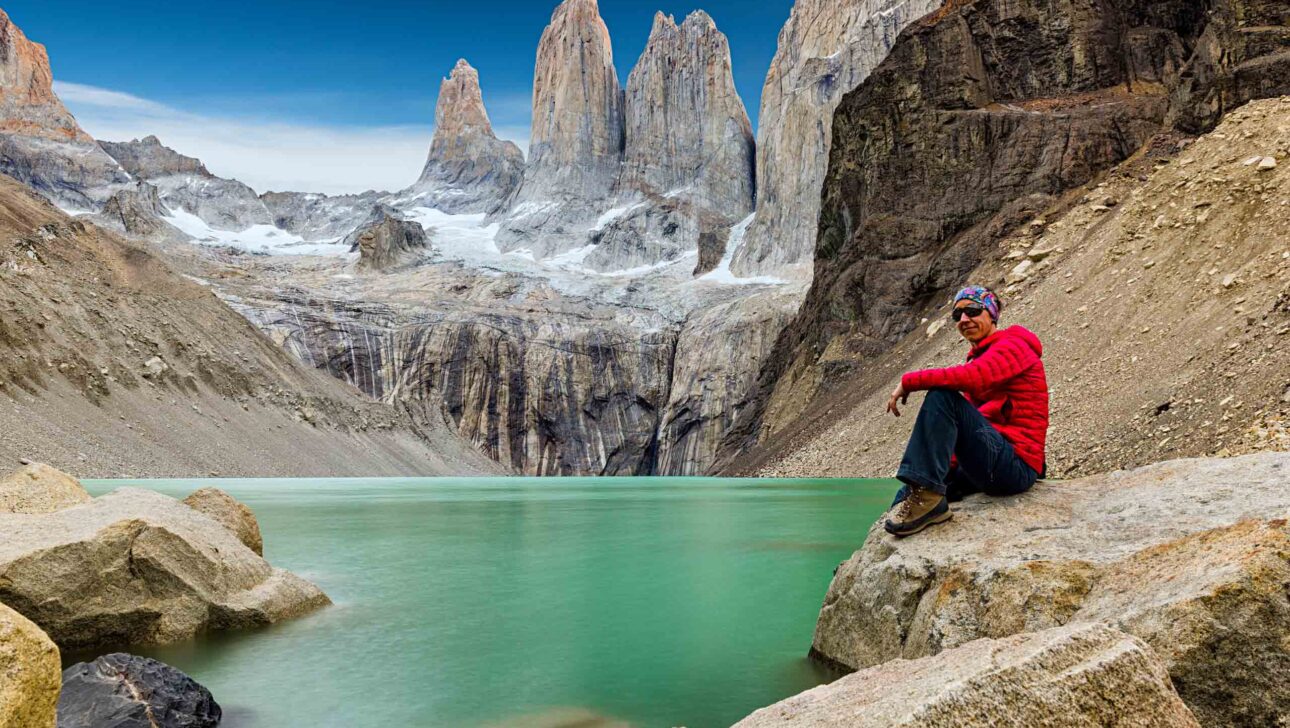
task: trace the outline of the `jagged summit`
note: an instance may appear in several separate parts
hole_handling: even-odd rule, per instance
[[[48,55],[44,46],[29,40],[4,11],[0,9],[0,133],[23,135],[61,141],[92,143],[92,139],[79,125],[54,92],[52,86],[53,79]]]
[[[128,142],[117,142],[99,141],[99,145],[133,176],[145,179],[151,179],[173,174],[188,174],[209,178],[214,176],[199,159],[187,156],[163,145],[156,135],[150,135],[140,139],[135,139]]]
[[[461,59],[441,84],[436,110],[436,127],[427,161],[420,178],[412,190],[420,195],[423,204],[454,213],[493,212],[501,208],[510,198],[522,179],[524,160],[522,151],[512,142],[499,140],[494,132],[484,104],[478,73],[465,59]]]
[[[76,209],[96,209],[113,194],[129,182],[129,177],[113,160],[101,151],[55,94],[49,58],[44,46],[29,40],[4,11],[0,9],[0,172],[13,177],[58,204]]]
[[[615,187],[620,171],[624,141],[624,97],[613,62],[610,35],[594,0],[567,0],[556,9],[539,42],[535,66],[532,127],[528,165],[510,217],[502,225],[497,244],[505,251],[526,247],[542,257],[585,245],[586,234],[604,211],[602,204]]]

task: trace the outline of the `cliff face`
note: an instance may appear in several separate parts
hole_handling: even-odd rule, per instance
[[[419,198],[418,202],[451,213],[493,213],[507,204],[523,178],[524,156],[515,144],[496,139],[484,105],[478,72],[463,59],[458,62],[450,76],[441,83],[436,112],[436,128],[427,163],[417,183],[408,191]]]
[[[961,283],[999,238],[1052,203],[1053,196],[1088,181],[1131,154],[1188,108],[1219,108],[1290,85],[1282,46],[1251,43],[1249,31],[1284,39],[1253,25],[1283,18],[1283,4],[1264,0],[1227,0],[1208,13],[1192,3],[1024,3],[978,0],[950,5],[906,29],[880,67],[838,107],[819,223],[813,285],[799,315],[783,334],[760,380],[758,402],[730,440],[728,452],[736,451],[788,422],[812,397],[914,329],[916,311]],[[1224,49],[1208,81],[1199,80],[1213,47]],[[1216,26],[1209,18],[1243,17],[1242,25]],[[780,411],[773,422],[762,419],[772,401]]]
[[[221,178],[211,174],[200,160],[183,155],[163,145],[155,135],[143,139],[117,143],[100,141],[101,147],[137,179],[146,181],[156,187],[163,203],[172,210],[183,210],[202,219],[209,226],[218,230],[241,231],[256,225],[270,225],[274,221],[264,203],[253,189],[239,181]]]
[[[597,210],[617,181],[624,145],[623,93],[614,66],[609,32],[600,16],[596,0],[566,0],[555,11],[539,42],[534,80],[532,129],[528,164],[510,216],[503,222],[498,242],[503,251],[526,247],[542,257],[578,246],[602,210]]]
[[[734,86],[728,41],[707,14],[697,10],[678,26],[673,18],[658,13],[647,46],[629,78],[626,93],[626,147],[614,200],[587,242],[597,247],[585,260],[589,267],[600,270],[619,270],[673,260],[698,251],[700,238],[706,235],[721,244],[713,252],[719,261],[730,227],[751,213],[755,191],[754,148],[750,121]],[[701,263],[694,272],[703,273],[712,267]]]
[[[908,24],[941,4],[940,0],[798,0],[780,34],[778,47],[763,88],[757,145],[758,195],[756,216],[732,262],[732,269],[739,275],[775,274],[809,278],[820,204],[820,190],[828,164],[834,113],[844,94],[858,86],[885,57],[900,31]]]
[[[15,178],[62,205],[84,209],[94,209],[111,195],[114,187],[128,182],[128,177],[115,162],[100,150],[89,135],[83,131],[53,91],[49,59],[44,46],[29,41],[4,11],[0,9],[0,172]]]

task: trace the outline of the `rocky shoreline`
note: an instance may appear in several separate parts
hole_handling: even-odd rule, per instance
[[[1117,725],[1273,726],[1290,719],[1290,645],[1290,453],[1271,452],[1237,458],[1180,460],[1071,481],[1041,481],[1031,492],[1011,498],[970,497],[956,506],[954,520],[912,538],[896,539],[875,523],[861,549],[839,567],[824,600],[811,649],[812,658],[855,674],[756,713],[741,725],[923,725],[1033,725],[1039,715],[1055,715],[1044,725],[1098,725],[1122,715]]]

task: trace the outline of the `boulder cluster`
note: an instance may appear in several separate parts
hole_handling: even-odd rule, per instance
[[[824,600],[814,636],[813,658],[856,674],[754,714],[741,725],[992,725],[1273,726],[1290,720],[1290,650],[1285,639],[1290,630],[1290,453],[1272,452],[1230,459],[1180,460],[1068,482],[1040,482],[1031,492],[1008,499],[972,497],[957,505],[952,522],[900,541],[875,524],[862,548],[839,567]]]
[[[251,510],[217,488],[202,488],[181,502],[153,492],[128,487],[94,499],[72,477],[46,465],[32,463],[0,480],[0,621],[0,728],[95,728],[111,726],[209,728],[218,724],[222,712],[208,691],[177,670],[154,660],[116,652],[60,671],[60,650],[94,650],[114,645],[173,642],[211,631],[254,627],[298,616],[331,603],[318,587],[264,561],[260,528]]]

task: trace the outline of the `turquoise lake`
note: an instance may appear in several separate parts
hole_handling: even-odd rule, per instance
[[[860,546],[868,528],[890,502],[896,482],[867,480],[735,480],[702,478],[470,479],[87,481],[93,494],[135,484],[180,497],[206,484],[223,488],[253,508],[261,524],[267,559],[320,584],[336,606],[268,629],[161,647],[121,646],[175,665],[209,688],[225,710],[225,728],[366,728],[508,726],[727,726],[760,707],[832,679],[806,659],[816,617],[834,567]]]

